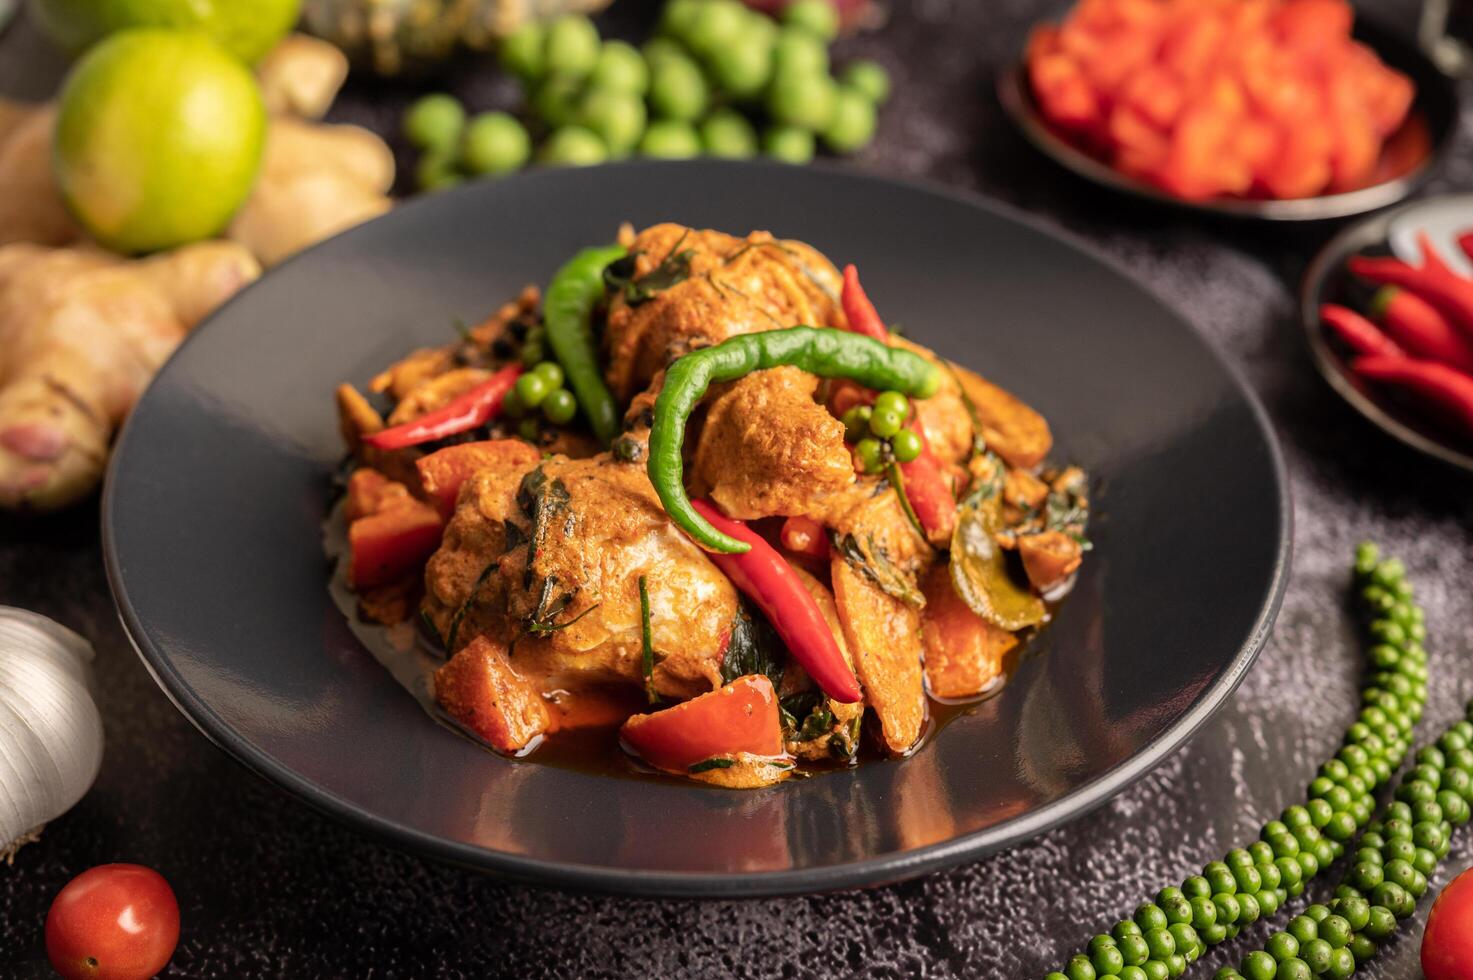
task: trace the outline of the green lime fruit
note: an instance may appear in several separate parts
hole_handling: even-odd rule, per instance
[[[476,175],[502,175],[516,170],[525,165],[531,154],[531,140],[526,130],[518,120],[504,112],[484,112],[474,117],[465,128],[460,149],[460,163],[468,173]]]
[[[545,69],[549,72],[580,76],[585,76],[595,68],[601,49],[600,35],[591,20],[582,15],[565,15],[552,20],[547,27],[544,54]]]
[[[827,48],[821,40],[806,31],[790,28],[778,32],[772,55],[774,72],[780,76],[828,73],[829,68],[829,57]]]
[[[647,115],[645,104],[640,95],[598,88],[585,94],[580,111],[580,123],[600,137],[614,157],[626,156],[636,146],[646,127]]]
[[[604,43],[588,83],[591,88],[608,89],[642,95],[647,91],[649,82],[649,71],[644,57],[638,49],[623,41],[612,40]]]
[[[578,105],[583,89],[583,81],[575,76],[556,74],[544,79],[538,87],[532,101],[532,109],[551,129],[571,124],[576,118]]]
[[[797,75],[779,75],[774,81],[768,93],[767,107],[772,118],[781,124],[803,128],[816,132],[826,130],[833,118],[837,101],[838,87],[827,74],[801,74]]]
[[[253,64],[293,28],[300,13],[301,0],[31,0],[30,11],[43,30],[65,49],[78,52],[116,31],[139,27],[155,27],[197,30],[209,35],[240,60]]]
[[[862,59],[852,62],[845,67],[841,75],[841,83],[844,87],[861,93],[876,105],[882,104],[888,99],[891,86],[889,75],[885,68],[876,62]]]
[[[812,160],[815,152],[815,141],[812,131],[803,128],[791,126],[776,126],[768,129],[763,136],[763,150],[766,155],[778,161],[793,164],[806,164]]]
[[[465,177],[457,170],[455,156],[443,149],[435,149],[424,154],[417,163],[415,170],[416,184],[421,191],[431,192],[452,187],[462,182]]]
[[[501,67],[506,71],[526,83],[534,83],[542,77],[545,67],[544,54],[546,43],[544,26],[539,22],[530,20],[501,41],[498,51]]]
[[[434,93],[420,97],[406,111],[402,121],[403,133],[412,145],[421,149],[434,149],[446,151],[455,146],[461,136],[466,116],[464,107],[455,97],[444,93]]]
[[[586,166],[599,164],[607,161],[608,151],[603,141],[594,133],[580,126],[566,126],[554,132],[543,145],[540,154],[541,162],[551,166]]]
[[[693,61],[686,58],[667,58],[653,67],[649,97],[650,105],[656,115],[663,118],[688,122],[696,119],[705,113],[709,100],[707,84],[700,70]]]
[[[876,126],[876,110],[873,102],[864,94],[850,89],[841,89],[835,98],[834,109],[830,122],[822,132],[823,141],[832,150],[841,154],[853,153],[867,145],[874,137]]]
[[[826,41],[832,40],[838,35],[840,24],[840,17],[837,9],[831,0],[794,0],[783,9],[782,19],[785,24],[803,29]]]
[[[757,97],[766,86],[772,73],[772,44],[764,38],[750,35],[715,50],[708,58],[708,66],[718,89],[736,99],[743,100]]]
[[[688,33],[696,19],[700,16],[705,0],[669,0],[661,12],[659,23],[659,28],[662,33],[681,39]]]
[[[739,113],[729,109],[716,111],[701,124],[700,133],[705,152],[712,157],[731,159],[745,159],[756,155],[758,147],[757,135],[751,123]]]
[[[692,126],[685,122],[672,120],[657,120],[650,124],[641,141],[639,149],[642,156],[658,159],[679,160],[695,158],[701,154],[702,146],[700,137]]]
[[[686,48],[678,42],[668,37],[658,36],[646,42],[640,50],[644,58],[648,69],[652,70],[664,61],[672,59],[688,60],[690,56]]]
[[[102,244],[120,252],[141,254],[219,235],[249,195],[261,163],[267,121],[258,85],[248,69],[203,33],[134,28],[101,41],[76,64],[61,92],[53,146],[53,165],[63,199],[77,220]]]
[[[707,56],[714,54],[717,50],[738,40],[744,32],[747,23],[745,7],[737,0],[704,0],[699,6],[683,38],[692,50]]]

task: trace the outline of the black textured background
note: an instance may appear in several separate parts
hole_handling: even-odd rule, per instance
[[[1215,223],[1152,209],[1096,191],[1035,155],[1008,126],[990,91],[992,75],[1019,47],[1031,22],[1052,6],[1021,0],[893,0],[887,28],[841,46],[840,57],[863,52],[886,63],[898,83],[876,145],[853,162],[864,170],[929,178],[1003,198],[1100,243],[1207,334],[1243,369],[1272,415],[1287,453],[1296,513],[1294,572],[1275,634],[1237,695],[1195,739],[1146,779],[1076,823],[978,863],[903,884],[861,892],[748,902],[664,902],[571,894],[507,885],[390,850],[332,823],[242,770],[198,735],[155,687],[121,634],[100,568],[94,503],[61,517],[29,521],[0,518],[0,600],[54,616],[98,644],[101,701],[109,739],[103,771],[91,794],[0,874],[0,975],[45,976],[40,930],[49,899],[68,878],[95,863],[122,860],[152,864],[168,877],[179,895],[185,928],[170,976],[711,976],[1037,977],[1150,893],[1252,837],[1256,827],[1296,798],[1351,717],[1359,649],[1345,612],[1346,566],[1354,542],[1368,536],[1404,558],[1428,608],[1434,686],[1423,728],[1442,727],[1473,689],[1473,482],[1400,449],[1340,403],[1314,373],[1295,326],[1295,290],[1311,254],[1338,226],[1301,229]],[[0,92],[41,97],[53,89],[60,64],[23,21],[0,37]],[[391,133],[410,89],[354,82],[332,115]],[[505,103],[513,95],[487,63],[458,66],[445,82],[477,109]],[[1418,920],[1361,976],[1417,977]],[[1457,148],[1432,191],[1473,187],[1467,112]],[[604,24],[629,35],[649,18],[650,4],[621,0]],[[1207,977],[1266,933],[1263,925],[1195,966],[1189,975]],[[1433,886],[1473,862],[1473,833],[1464,832]],[[1417,4],[1385,1],[1367,5],[1411,31]]]

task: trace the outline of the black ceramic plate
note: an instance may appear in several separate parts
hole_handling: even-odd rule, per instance
[[[1307,221],[1337,218],[1371,211],[1403,200],[1433,173],[1451,145],[1458,118],[1457,88],[1423,53],[1394,32],[1358,16],[1354,35],[1374,49],[1387,64],[1408,75],[1417,86],[1417,97],[1407,125],[1425,126],[1431,142],[1431,155],[1409,172],[1394,179],[1352,192],[1289,200],[1216,199],[1188,202],[1120,172],[1061,137],[1040,115],[1023,64],[1011,66],[997,77],[998,100],[1020,130],[1035,147],[1074,173],[1117,191],[1196,212],[1232,217],[1280,221]]]
[[[118,445],[103,504],[108,572],[127,629],[160,684],[202,731],[251,768],[345,821],[433,856],[530,880],[606,890],[685,895],[748,895],[838,888],[901,878],[982,855],[1080,815],[1150,769],[1194,731],[1235,688],[1265,639],[1285,582],[1289,513],[1279,457],[1259,406],[1209,346],[1170,310],[1101,259],[998,208],[948,193],[821,169],[701,161],[535,173],[422,198],[289,262],[243,293],[186,341],[136,408]],[[809,241],[840,262],[857,262],[878,305],[919,340],[1005,384],[1047,414],[1058,437],[1057,457],[1086,465],[1093,478],[1095,548],[1073,594],[1001,693],[954,721],[910,760],[870,764],[756,792],[726,791],[678,781],[637,781],[501,759],[435,723],[358,644],[329,597],[319,532],[340,447],[331,392],[343,379],[360,383],[413,346],[445,342],[452,316],[474,320],[530,282],[542,282],[578,247],[611,239],[622,220],[639,226],[669,219],[741,233],[756,227]]]
[[[1322,325],[1318,311],[1323,303],[1332,302],[1363,310],[1372,290],[1356,283],[1344,266],[1349,257],[1364,252],[1386,252],[1389,232],[1401,217],[1422,209],[1457,211],[1473,216],[1473,194],[1422,200],[1369,218],[1345,230],[1321,250],[1307,272],[1301,292],[1301,320],[1316,367],[1334,390],[1367,419],[1408,447],[1473,473],[1473,442],[1450,431],[1441,431],[1427,417],[1420,415],[1381,390],[1365,384],[1351,372],[1345,351]]]

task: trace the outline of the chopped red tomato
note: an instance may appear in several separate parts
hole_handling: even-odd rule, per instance
[[[354,589],[363,590],[393,583],[416,574],[439,546],[442,534],[442,520],[434,509],[419,501],[409,500],[357,519],[349,525],[349,540],[351,552],[349,583]]]
[[[485,469],[505,470],[534,463],[540,458],[540,451],[525,441],[514,439],[503,439],[466,443],[448,447],[422,457],[416,463],[423,490],[445,518],[454,512],[461,485],[478,471]]]
[[[768,678],[759,674],[741,677],[726,686],[664,710],[629,718],[620,730],[623,742],[655,768],[681,774],[710,759],[744,753],[767,757],[780,756],[784,750],[777,697]]]

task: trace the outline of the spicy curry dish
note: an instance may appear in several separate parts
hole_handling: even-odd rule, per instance
[[[1067,590],[1087,549],[1088,483],[1079,468],[1048,465],[1052,438],[1045,418],[992,382],[895,334],[868,301],[853,265],[840,272],[814,248],[759,232],[741,238],[664,223],[572,257],[542,293],[532,288],[445,347],[415,351],[373,379],[367,394],[343,384],[336,397],[353,470],[346,480],[347,576],[362,618],[386,624],[413,622],[441,660],[432,675],[433,697],[442,713],[501,753],[531,756],[569,737],[622,746],[633,764],[730,788],[762,787],[814,768],[853,764],[863,754],[908,755],[929,731],[933,704],[973,700],[997,687],[1006,657]]]

